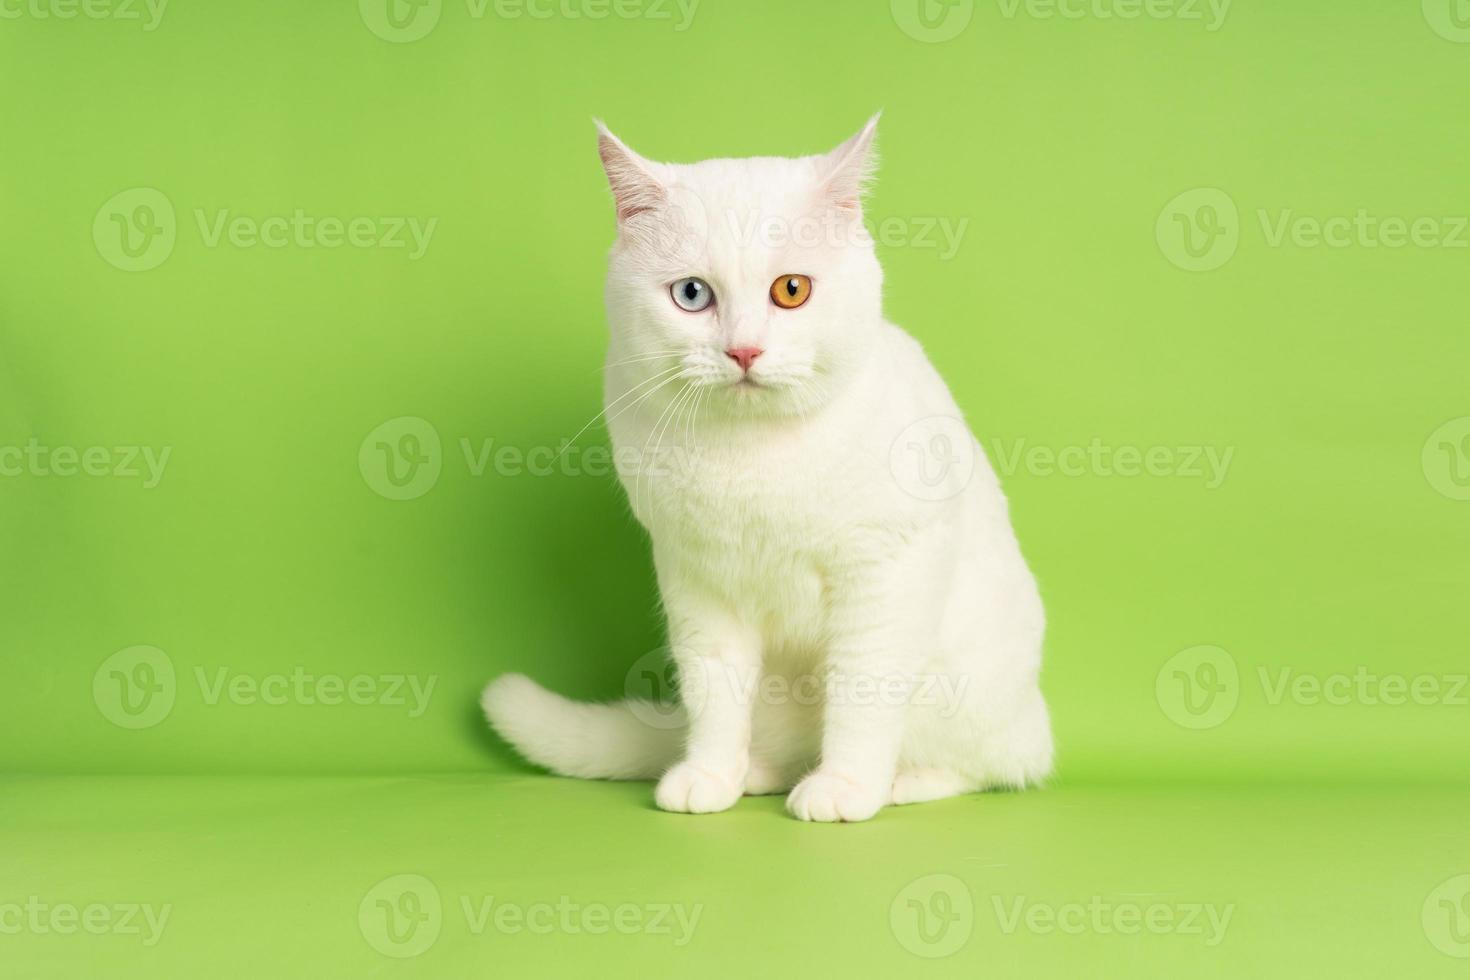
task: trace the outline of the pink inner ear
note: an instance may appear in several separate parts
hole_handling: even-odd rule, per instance
[[[663,200],[663,188],[631,156],[627,150],[606,134],[599,138],[599,154],[615,199],[617,218],[622,222],[657,208]]]
[[[824,187],[830,204],[839,211],[846,213],[860,213],[862,209],[862,197],[876,170],[876,154],[875,147],[877,117],[873,117],[862,132],[829,155],[831,170]]]
[[[853,195],[839,195],[832,203],[835,209],[844,213],[853,214],[861,212],[862,209],[860,197]]]
[[[654,208],[648,205],[641,206],[628,204],[618,204],[616,212],[617,218],[620,222],[624,222],[638,215],[652,212]]]
[[[876,162],[870,145],[865,144],[855,149],[836,174],[830,187],[834,197],[834,202],[841,210],[860,211],[862,207],[862,199],[868,185],[872,180]]]

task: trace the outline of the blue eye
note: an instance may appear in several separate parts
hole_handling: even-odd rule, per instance
[[[689,312],[701,312],[710,306],[714,299],[713,289],[701,279],[691,277],[679,280],[670,287],[671,295],[675,303],[682,309]]]

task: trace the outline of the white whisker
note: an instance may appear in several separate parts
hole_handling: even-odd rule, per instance
[[[630,409],[634,409],[643,404],[669,384],[680,379],[681,375],[675,374],[664,376],[662,382],[639,397],[636,401],[625,406],[607,419],[608,425]]]
[[[642,501],[642,489],[644,472],[648,466],[648,443],[657,435],[659,440],[653,451],[656,457],[662,442],[661,427],[665,425],[665,418],[670,416],[685,397],[693,389],[687,382],[685,386],[677,392],[655,422],[654,426],[644,444],[635,483],[635,513]]]
[[[623,394],[606,406],[577,432],[571,439],[566,442],[557,455],[557,460],[590,428],[610,410],[615,405],[652,381],[662,378],[666,380],[678,372],[679,368],[675,367],[646,380]]]
[[[597,370],[609,370],[613,368],[640,363],[644,363],[682,355],[683,351],[671,350],[673,351],[646,352],[621,360],[605,364]]]

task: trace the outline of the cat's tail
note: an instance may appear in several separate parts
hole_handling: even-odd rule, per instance
[[[577,703],[547,690],[521,674],[506,674],[491,682],[482,693],[481,705],[493,729],[529,761],[561,775],[593,779],[635,780],[656,778],[672,766],[681,755],[686,727],[681,710],[645,701],[628,700],[612,703]]]

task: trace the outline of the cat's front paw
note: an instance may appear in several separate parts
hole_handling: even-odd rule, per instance
[[[794,816],[801,820],[827,822],[858,822],[870,819],[889,801],[884,783],[869,784],[840,775],[817,770],[801,781],[787,798],[787,809]]]
[[[711,813],[729,809],[742,795],[743,779],[727,779],[715,772],[689,762],[681,762],[668,771],[659,781],[655,794],[656,805],[665,811],[689,813]]]

